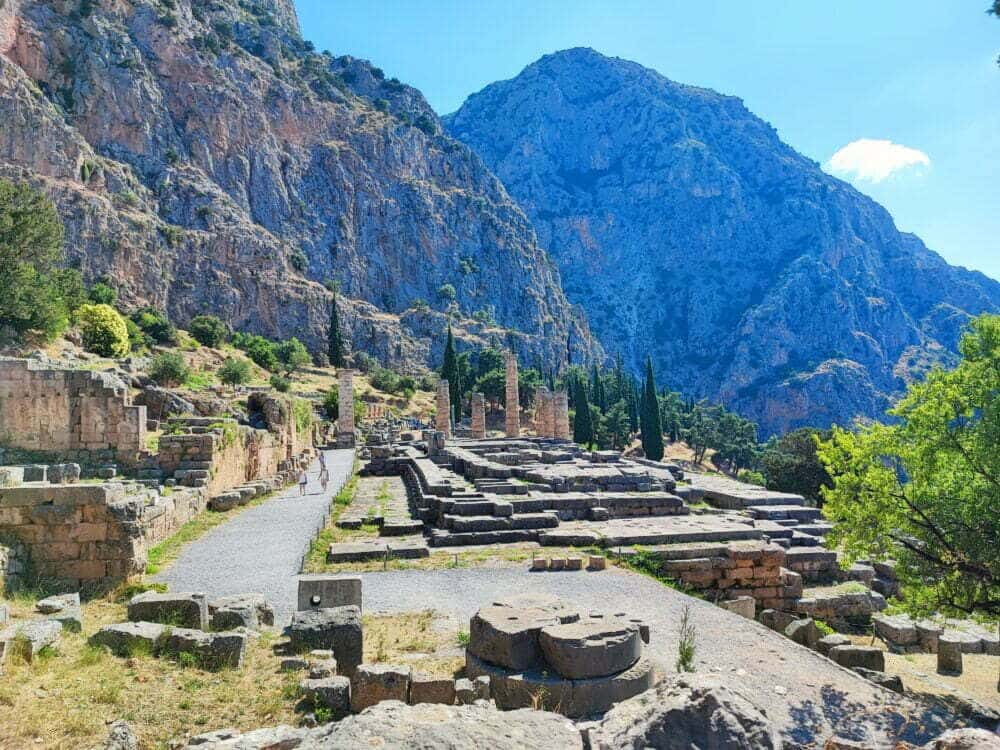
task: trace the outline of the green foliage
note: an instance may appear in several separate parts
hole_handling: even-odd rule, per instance
[[[461,417],[461,378],[452,329],[449,323],[447,331],[447,337],[443,357],[443,364],[440,372],[441,378],[448,381],[452,413],[452,419],[457,423]]]
[[[230,335],[230,330],[227,324],[217,317],[212,315],[200,315],[191,319],[188,329],[192,337],[201,344],[205,346],[215,348],[224,344]]]
[[[293,413],[296,426],[298,432],[304,432],[310,429],[314,420],[314,416],[312,403],[305,399],[297,398],[292,401]]]
[[[0,179],[0,312],[0,344],[21,341],[51,341],[67,328],[75,300],[67,300],[67,293],[80,287],[78,272],[57,268],[62,261],[63,226],[54,206],[43,194],[24,183],[16,184]]]
[[[286,393],[290,391],[291,387],[291,381],[277,374],[274,374],[270,376],[269,382],[272,388],[281,393]]]
[[[89,301],[95,304],[103,304],[111,306],[115,306],[117,299],[117,291],[112,287],[103,282],[99,281],[90,287],[86,294]]]
[[[241,358],[227,357],[217,371],[217,376],[222,383],[230,386],[243,385],[249,382],[252,376],[252,369],[250,363]]]
[[[505,370],[498,369],[494,369],[477,378],[473,386],[473,390],[484,394],[485,401],[490,402],[491,412],[495,411],[498,404],[505,403],[505,387],[506,379]]]
[[[133,313],[131,318],[151,341],[163,345],[176,345],[178,340],[176,327],[170,322],[165,313],[152,307],[144,307]]]
[[[661,460],[664,454],[663,433],[660,418],[659,404],[656,393],[656,386],[651,357],[647,357],[646,372],[640,409],[640,427],[643,451],[646,458],[657,461]]]
[[[100,356],[120,358],[128,355],[130,347],[128,331],[125,321],[117,311],[108,305],[84,304],[75,313],[77,322],[81,329],[84,349]]]
[[[756,485],[763,487],[767,487],[767,482],[765,477],[762,473],[748,469],[742,469],[737,474],[737,479],[743,482]]]
[[[302,342],[295,337],[279,343],[274,348],[274,352],[277,359],[285,376],[289,377],[296,371],[302,367],[312,363],[312,359]]]
[[[167,387],[175,387],[185,382],[190,375],[191,371],[183,356],[176,352],[164,352],[154,357],[149,366],[148,373],[154,382]]]
[[[328,337],[328,357],[331,366],[338,368],[344,367],[346,350],[343,339],[343,335],[339,319],[339,315],[336,291],[331,301],[331,306],[330,327]]]
[[[273,372],[278,371],[281,365],[276,354],[274,344],[262,336],[237,332],[233,334],[231,341],[238,348],[244,351],[251,360],[259,366]]]
[[[455,287],[451,284],[447,283],[441,285],[437,290],[437,295],[440,300],[446,303],[449,303],[455,301],[457,294]]]
[[[573,441],[584,446],[589,446],[594,440],[594,431],[591,411],[585,387],[582,380],[577,380],[574,398],[575,409],[573,431]]]
[[[620,400],[607,410],[609,411],[600,419],[599,442],[602,448],[620,449],[627,445],[630,437],[630,425],[626,402],[624,400]]]
[[[694,660],[696,652],[696,630],[690,619],[690,606],[685,605],[680,622],[678,637],[678,656],[675,666],[676,672],[695,672]]]
[[[832,434],[829,430],[818,430],[811,428],[801,428],[771,441],[766,445],[761,461],[768,489],[799,494],[821,505],[821,494],[822,488],[831,486],[832,482],[828,472],[817,456],[817,442],[829,440]]]
[[[848,560],[895,558],[906,608],[916,614],[934,611],[973,613],[1000,618],[1000,430],[1000,315],[983,315],[973,320],[960,343],[961,360],[953,371],[933,370],[924,381],[910,385],[904,398],[888,413],[898,421],[888,425],[876,423],[853,432],[837,428],[818,448],[818,456],[831,475],[834,486],[823,489],[825,515],[835,523],[830,545],[841,548]]]

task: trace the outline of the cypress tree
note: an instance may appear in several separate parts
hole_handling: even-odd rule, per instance
[[[328,355],[330,363],[333,367],[340,368],[344,366],[345,362],[345,355],[343,339],[339,321],[339,317],[336,292],[334,293],[331,304],[330,330],[328,340]]]
[[[664,452],[662,429],[654,375],[651,357],[647,357],[646,373],[640,410],[640,425],[642,437],[642,445],[646,458],[658,461],[662,459]]]
[[[449,394],[453,419],[457,422],[460,417],[459,401],[461,384],[459,382],[460,374],[452,329],[449,322],[447,333],[447,337],[441,373],[442,379],[446,379],[449,384]]]
[[[590,445],[593,441],[593,427],[590,408],[585,388],[581,380],[576,380],[574,400],[575,404],[575,412],[573,438],[576,443],[583,445]]]

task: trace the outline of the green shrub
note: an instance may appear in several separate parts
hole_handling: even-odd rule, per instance
[[[278,343],[274,348],[275,355],[283,370],[286,377],[289,376],[301,367],[312,363],[312,359],[305,347],[297,338],[294,337],[288,340]]]
[[[209,315],[200,315],[193,318],[188,325],[188,329],[192,337],[202,345],[215,348],[226,342],[230,334],[230,329],[222,320],[215,316]]]
[[[290,391],[291,385],[290,380],[277,374],[271,376],[269,381],[272,388],[281,393],[286,393]]]
[[[97,282],[88,290],[87,295],[89,301],[95,304],[102,304],[114,306],[117,300],[117,290],[102,282]]]
[[[763,487],[766,486],[766,479],[762,473],[748,469],[743,469],[738,472],[737,477],[740,481],[756,485]]]
[[[305,399],[297,398],[293,400],[293,414],[295,421],[296,427],[299,432],[304,432],[309,429],[313,422],[314,418],[312,403]]]
[[[265,338],[254,334],[235,333],[232,337],[232,343],[238,348],[246,352],[249,358],[259,366],[272,372],[280,369],[280,364],[276,354],[274,344]]]
[[[243,385],[250,381],[252,375],[251,364],[244,359],[229,357],[224,360],[217,373],[221,382],[227,385]]]
[[[339,394],[337,389],[333,388],[325,394],[322,403],[322,408],[327,417],[332,420],[338,419],[339,413]]]
[[[154,382],[167,387],[176,387],[185,382],[191,374],[190,368],[181,354],[174,352],[164,352],[154,357],[149,366],[148,373]]]
[[[100,356],[121,358],[127,355],[130,349],[128,329],[124,319],[115,309],[105,304],[83,304],[76,312],[77,322],[81,329],[84,348]]]
[[[163,312],[151,307],[145,307],[134,312],[131,316],[133,320],[151,341],[163,345],[173,345],[177,343],[177,331]]]

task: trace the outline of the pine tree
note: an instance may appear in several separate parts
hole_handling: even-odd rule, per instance
[[[441,377],[449,382],[449,394],[453,420],[457,423],[461,417],[460,405],[461,383],[459,382],[461,374],[455,349],[453,333],[449,322],[447,333],[447,337],[441,373]]]
[[[647,357],[646,373],[640,410],[640,426],[644,453],[647,458],[658,461],[662,459],[664,452],[662,429],[654,375],[651,357]]]
[[[342,368],[345,364],[345,355],[343,339],[339,321],[339,317],[336,292],[334,294],[331,303],[331,308],[330,327],[328,341],[328,356],[330,365],[337,368]]]
[[[582,381],[578,379],[575,384],[575,392],[574,396],[575,410],[573,438],[576,443],[587,446],[593,442],[593,426],[590,407],[588,401],[585,387]]]

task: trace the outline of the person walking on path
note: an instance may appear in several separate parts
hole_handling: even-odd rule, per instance
[[[300,491],[300,496],[304,496],[306,493],[306,487],[308,480],[307,473],[305,469],[301,469],[299,475],[298,480]]]
[[[329,473],[325,465],[321,465],[321,469],[319,475],[319,480],[321,485],[322,491],[325,494],[327,490],[329,479]]]
[[[324,451],[320,450],[319,449],[318,454],[319,463],[321,468],[321,471],[325,471],[327,467],[326,466],[326,459]]]

